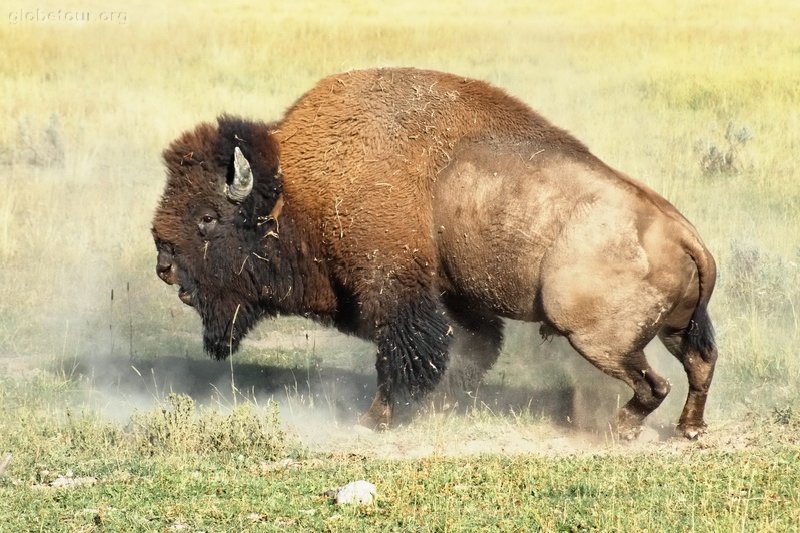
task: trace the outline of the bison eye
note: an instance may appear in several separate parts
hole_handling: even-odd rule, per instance
[[[217,216],[213,213],[207,212],[202,214],[199,218],[198,224],[198,228],[201,236],[205,238],[211,237],[213,233],[217,226]]]

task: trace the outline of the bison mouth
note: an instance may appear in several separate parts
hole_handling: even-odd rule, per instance
[[[194,307],[194,291],[181,286],[179,289],[178,294],[179,299],[187,306]]]

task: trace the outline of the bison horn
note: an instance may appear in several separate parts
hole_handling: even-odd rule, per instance
[[[234,157],[233,161],[234,173],[233,181],[230,185],[226,185],[226,192],[228,199],[235,203],[243,201],[251,192],[253,185],[253,174],[249,163],[238,146],[234,150]]]

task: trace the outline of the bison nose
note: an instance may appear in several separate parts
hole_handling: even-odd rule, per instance
[[[156,268],[157,275],[166,283],[171,285],[175,283],[175,270],[174,266],[171,262],[165,261],[158,261]]]

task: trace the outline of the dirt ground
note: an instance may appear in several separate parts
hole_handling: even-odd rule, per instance
[[[758,441],[746,424],[711,420],[708,434],[693,442],[674,436],[672,424],[654,413],[639,438],[632,442],[619,442],[608,424],[625,390],[615,384],[592,387],[602,377],[592,371],[581,377],[586,385],[555,384],[551,387],[511,386],[490,377],[479,390],[456,399],[437,397],[403,409],[398,418],[398,426],[386,431],[373,431],[357,424],[358,415],[368,408],[375,390],[375,376],[369,367],[352,370],[315,362],[302,366],[278,366],[267,363],[234,363],[176,356],[134,360],[127,357],[91,357],[65,362],[43,364],[41,357],[0,357],[0,374],[30,379],[43,372],[58,371],[78,380],[84,390],[77,403],[123,425],[134,412],[152,409],[171,392],[189,394],[198,404],[211,408],[228,409],[234,402],[232,391],[234,386],[240,398],[262,404],[270,400],[278,401],[281,418],[289,430],[312,452],[343,453],[391,459],[495,453],[554,456],[663,451],[678,452],[690,446],[727,450],[745,448]],[[253,343],[260,350],[304,350],[309,345],[307,335],[272,334]],[[350,339],[325,330],[314,333],[314,341],[330,350],[347,350]]]

